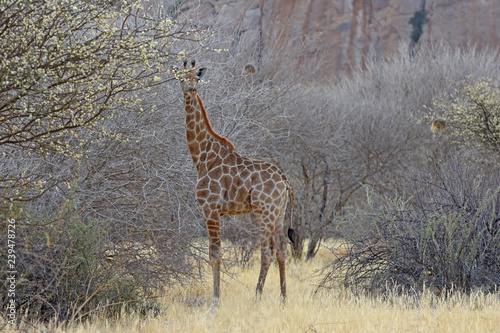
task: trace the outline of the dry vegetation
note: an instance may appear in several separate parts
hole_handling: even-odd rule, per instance
[[[449,298],[435,296],[429,289],[418,295],[390,293],[382,297],[355,294],[339,288],[329,292],[315,292],[318,281],[317,271],[332,254],[322,247],[315,261],[290,261],[288,266],[289,298],[287,304],[283,306],[279,299],[279,279],[277,267],[271,266],[264,294],[260,300],[255,299],[254,290],[258,275],[258,253],[247,268],[233,267],[222,277],[223,302],[214,314],[207,316],[211,295],[210,278],[203,282],[196,281],[184,286],[172,286],[159,298],[157,306],[144,311],[131,312],[124,309],[120,315],[112,318],[96,314],[83,323],[71,323],[68,327],[61,324],[24,324],[20,331],[81,332],[264,332],[448,332],[497,332],[500,325],[500,299],[498,295],[475,292],[469,295],[454,293]]]
[[[308,54],[308,39],[294,40],[248,54],[241,52],[238,21],[223,26],[209,26],[189,20],[189,12],[181,12],[178,1],[164,1],[172,6],[152,10],[147,21],[138,7],[117,6],[112,2],[68,0],[62,8],[40,0],[21,2],[11,0],[0,3],[1,42],[0,55],[0,223],[16,220],[17,322],[24,330],[85,332],[244,331],[324,332],[337,331],[496,331],[500,326],[498,288],[500,281],[500,230],[499,145],[500,131],[499,54],[497,50],[455,49],[443,44],[424,47],[410,54],[404,45],[390,60],[368,59],[363,67],[337,81],[317,83],[314,77],[328,58]],[[222,219],[222,236],[227,245],[221,307],[208,317],[210,280],[205,227],[192,192],[196,174],[186,146],[181,91],[168,70],[185,55],[196,58],[198,63],[211,69],[199,91],[215,130],[232,141],[239,153],[276,163],[292,181],[296,197],[293,220],[297,235],[288,266],[289,301],[284,307],[279,302],[277,269],[271,269],[261,301],[253,298],[257,279],[258,233],[250,216]],[[320,246],[340,238],[347,241],[337,259]],[[0,307],[6,308],[6,269],[0,270]],[[301,68],[292,60],[306,57],[310,60]],[[4,265],[8,252],[1,250],[0,257]],[[21,55],[17,44],[28,48]],[[98,19],[103,12],[109,20]],[[252,62],[251,72],[244,66]]]

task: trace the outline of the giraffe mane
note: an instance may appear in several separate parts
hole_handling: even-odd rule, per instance
[[[196,93],[196,97],[200,107],[202,115],[204,119],[207,129],[207,130],[213,137],[219,141],[224,145],[229,148],[230,148],[232,152],[235,149],[233,143],[228,140],[227,138],[223,137],[214,131],[209,120],[206,110],[202,101],[199,95],[197,94]]]

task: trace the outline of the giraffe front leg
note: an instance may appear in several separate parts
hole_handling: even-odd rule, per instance
[[[221,248],[220,225],[220,215],[218,210],[205,209],[204,211],[209,238],[209,257],[213,272],[213,299],[211,311],[218,304],[220,296],[220,268],[222,259]]]
[[[212,266],[213,276],[213,305],[217,306],[220,298],[220,277],[221,255],[221,244],[220,237],[216,238],[216,237],[209,236],[210,245],[209,252],[210,261]]]

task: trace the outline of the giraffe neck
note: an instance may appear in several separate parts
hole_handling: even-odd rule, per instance
[[[194,96],[187,94],[185,94],[186,133],[187,145],[196,168],[199,169],[200,162],[203,160],[203,155],[205,155],[209,148],[208,142],[211,140],[217,140],[232,151],[234,150],[234,146],[230,141],[216,133],[212,128],[202,101],[198,94]]]

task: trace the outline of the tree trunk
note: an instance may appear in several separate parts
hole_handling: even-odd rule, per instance
[[[312,237],[308,245],[306,260],[310,260],[310,259],[314,258],[318,251],[321,243],[322,238],[321,236],[319,237]]]

